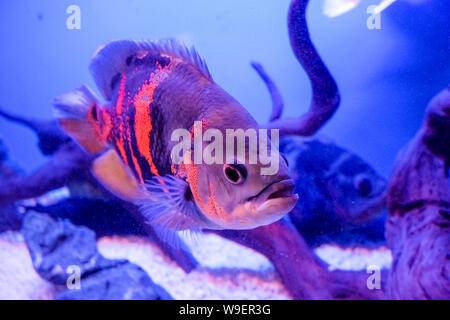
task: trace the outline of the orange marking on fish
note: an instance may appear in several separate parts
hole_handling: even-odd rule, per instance
[[[208,124],[206,119],[203,118],[200,120],[202,124],[202,130],[205,131],[208,129]]]
[[[191,163],[192,164],[184,164],[184,167],[186,171],[186,180],[189,184],[191,189],[192,194],[197,203],[202,211],[204,211],[204,207],[200,197],[198,186],[199,175],[198,168],[196,165]]]
[[[158,179],[158,180],[162,185],[166,185],[165,181],[161,179]],[[165,193],[169,193],[169,190],[164,188],[163,191]]]
[[[209,184],[210,190],[209,201],[212,212],[216,213],[217,216],[217,211],[216,204],[214,188],[212,184],[211,183]]]
[[[125,73],[122,77],[119,89],[118,96],[116,104],[116,112],[119,116],[124,110],[123,105],[125,97],[125,90],[126,80],[126,76]]]
[[[173,162],[171,162],[171,171],[173,175],[176,175],[177,172],[175,166]]]
[[[132,141],[131,136],[131,130],[130,126],[127,126],[128,143],[133,163],[138,175],[139,181],[142,183],[144,183],[143,175],[142,170],[136,157],[133,152],[132,144],[131,141]],[[128,122],[129,120],[129,116],[127,120]]]
[[[117,144],[116,142],[116,145],[119,150],[120,155],[123,161],[124,160],[125,162],[126,157],[126,153],[123,143],[124,142],[120,140],[120,142],[119,140]]]
[[[217,204],[215,190],[213,184],[210,183],[209,185],[210,191],[209,200],[210,206],[213,212],[220,218],[224,219],[225,218],[223,214],[222,208]]]
[[[116,145],[123,161],[126,162],[127,157],[126,156],[124,137],[125,135],[124,120],[122,117],[124,110],[123,106],[125,98],[126,75],[123,75],[121,80],[117,99],[115,109],[116,116],[119,120],[118,126],[119,136],[117,137],[117,141]]]
[[[142,171],[140,167],[137,159],[133,153],[132,154],[132,150],[131,153],[131,154],[134,165],[138,174],[139,181],[142,183],[144,183],[144,181]],[[132,149],[131,144],[131,140],[129,144],[130,149],[131,151]]]
[[[150,106],[153,101],[153,96],[154,92],[160,83],[167,78],[170,64],[163,68],[158,64],[156,71],[150,74],[150,78],[143,84],[134,98],[134,104],[136,112],[135,119],[135,130],[138,149],[150,165],[150,169],[153,175],[160,176],[152,158],[150,142],[150,134],[153,128],[152,128],[150,112]]]

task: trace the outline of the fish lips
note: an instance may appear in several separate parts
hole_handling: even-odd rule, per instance
[[[230,215],[231,219],[224,221],[217,221],[213,219],[216,224],[222,229],[247,230],[270,224],[277,221],[293,209],[298,199],[298,195],[293,193],[294,187],[294,182],[291,178],[281,180],[271,183],[264,188],[257,194],[249,198],[243,203],[236,207]]]
[[[280,181],[274,182],[265,187],[261,192],[254,196],[252,200],[256,213],[260,213],[262,214],[266,212],[271,213],[275,213],[281,217],[288,212],[293,209],[298,199],[298,194],[293,193],[295,185],[293,179],[285,179]]]

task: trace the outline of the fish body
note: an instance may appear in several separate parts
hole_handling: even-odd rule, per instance
[[[204,139],[195,139],[198,135],[209,129],[224,135],[230,130],[259,130],[259,126],[246,109],[214,82],[205,64],[194,50],[189,50],[175,42],[155,43],[121,40],[112,42],[100,48],[93,57],[89,68],[106,102],[103,106],[92,91],[85,86],[55,99],[56,114],[63,129],[88,151],[100,155],[93,165],[93,173],[103,185],[118,196],[141,206],[142,212],[155,222],[174,230],[201,228],[224,229],[248,229],[276,221],[293,208],[297,200],[285,161],[276,149],[269,150],[279,163],[277,173],[269,175],[261,175],[263,163],[247,163],[237,156],[228,160],[228,153],[218,157],[220,161],[212,163],[198,162],[191,149],[180,156],[184,161],[175,161],[173,150],[181,141],[173,138],[174,132],[188,132],[188,146],[207,150],[208,146]],[[244,151],[244,158],[248,158],[258,150],[249,144]],[[271,139],[258,136],[258,142],[264,141],[271,148]],[[218,142],[224,150],[226,139]],[[214,149],[214,157],[219,149]]]
[[[320,136],[309,138],[289,136],[280,140],[280,150],[288,159],[291,175],[295,182],[295,191],[303,201],[299,201],[289,215],[291,220],[309,244],[314,246],[329,242],[334,242],[344,245],[366,240],[378,243],[384,241],[384,230],[386,202],[386,181],[366,162],[355,154],[340,147],[328,138]]]

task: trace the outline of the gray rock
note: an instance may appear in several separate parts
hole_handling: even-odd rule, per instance
[[[105,258],[98,252],[95,233],[86,227],[76,226],[65,220],[56,221],[45,214],[29,212],[23,220],[22,232],[29,249],[34,267],[41,277],[55,284],[66,288],[56,294],[56,299],[171,299],[170,295],[162,288],[154,283],[144,270],[126,260],[110,260]],[[69,289],[67,285],[72,275],[69,271],[72,266],[79,268],[81,289]]]
[[[55,299],[72,300],[90,300],[95,299],[108,300],[112,299],[117,300],[128,300],[132,299],[147,300],[166,300],[172,298],[163,288],[153,282],[143,269],[127,261],[122,262],[118,262],[114,267],[101,269],[81,280],[81,290],[71,289],[67,289],[57,294]]]
[[[32,259],[34,267],[39,274],[45,279],[56,284],[66,284],[67,279],[67,275],[66,271],[69,266],[75,265],[80,267],[82,273],[92,270],[99,264],[99,260],[103,257],[97,252],[95,233],[84,227],[76,227],[67,221],[62,221],[56,222],[47,215],[31,212],[26,215],[23,222],[22,231],[28,246]]]

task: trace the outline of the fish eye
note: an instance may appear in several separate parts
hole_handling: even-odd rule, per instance
[[[244,182],[247,176],[247,171],[246,167],[242,164],[225,164],[223,168],[223,171],[225,176],[230,183],[235,184],[239,184]]]
[[[369,196],[372,192],[372,185],[371,181],[367,178],[362,178],[357,181],[357,187],[361,196],[364,197],[365,197]]]

